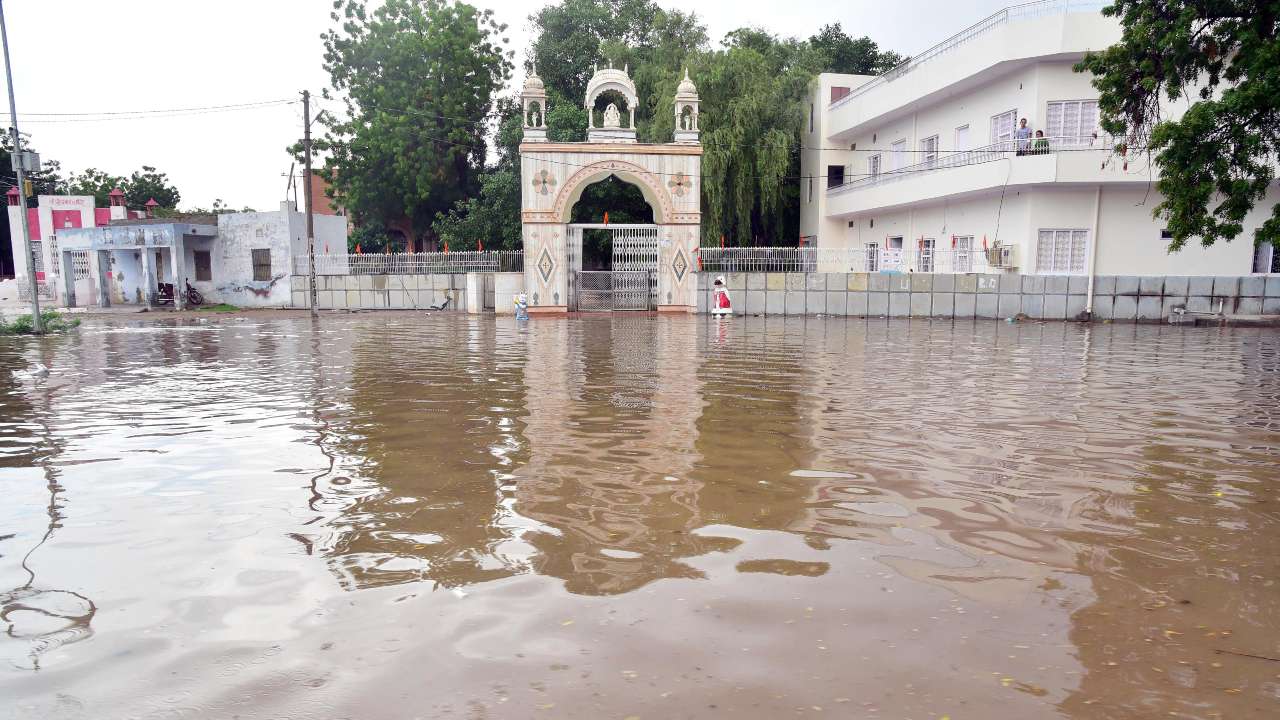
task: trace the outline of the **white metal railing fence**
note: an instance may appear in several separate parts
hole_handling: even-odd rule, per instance
[[[829,110],[845,104],[876,87],[892,81],[949,52],[982,36],[991,30],[1011,22],[1074,12],[1096,12],[1109,2],[1105,0],[1041,0],[1008,7],[970,26],[869,81],[853,89],[847,94],[829,104]]]
[[[1113,150],[1117,142],[1112,136],[1103,134],[1091,134],[1087,136],[1062,136],[1003,140],[983,147],[962,151],[952,151],[900,168],[862,176],[839,185],[835,185],[827,188],[828,195],[835,195],[861,188],[872,187],[908,178],[932,171],[991,162],[1005,158],[1052,154],[1062,151],[1077,151],[1095,148],[1103,150]]]
[[[329,254],[316,256],[316,274],[326,276],[343,275],[426,274],[446,274],[476,272],[524,272],[524,251],[456,251],[444,252],[381,254],[370,253],[356,254]],[[308,257],[304,255],[294,256],[293,269],[295,274],[304,275],[309,273]]]
[[[701,248],[699,269],[705,273],[770,272],[928,272],[949,274],[962,273],[984,273],[992,270],[985,252],[979,248],[969,249],[934,249],[918,246],[901,249],[865,248],[762,247]]]

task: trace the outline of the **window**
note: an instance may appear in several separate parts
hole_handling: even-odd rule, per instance
[[[827,165],[827,179],[829,188],[838,187],[844,184],[845,168],[841,165]]]
[[[1162,240],[1169,241],[1173,239],[1173,232],[1167,229],[1162,229],[1160,235]]]
[[[891,150],[892,170],[897,170],[906,166],[905,156],[906,146],[906,140],[902,139],[892,143]]]
[[[42,241],[32,240],[30,243],[33,261],[32,266],[36,273],[37,280],[43,279],[44,265],[43,256]]]
[[[960,151],[966,151],[970,149],[969,140],[969,125],[958,126],[955,130],[955,150]]]
[[[196,281],[212,281],[211,264],[211,253],[208,251],[196,250],[194,253],[195,277]]]
[[[1087,145],[1091,142],[1093,134],[1098,131],[1098,109],[1096,100],[1083,100],[1079,101],[1056,101],[1048,103],[1047,108],[1045,135],[1049,137],[1059,139],[1057,144]]]
[[[931,167],[935,164],[938,158],[938,136],[935,135],[924,139],[920,142],[921,160]]]
[[[833,103],[846,96],[850,93],[850,87],[835,86],[830,87],[830,101]]]
[[[1079,229],[1053,230],[1041,229],[1038,236],[1037,261],[1036,271],[1040,274],[1084,274],[1088,250],[1088,231]]]
[[[252,249],[252,255],[253,277],[254,281],[270,281],[272,278],[271,261],[271,254],[269,249]]]
[[[920,241],[920,254],[918,266],[919,272],[930,273],[934,272],[934,261],[936,242],[935,238],[925,238]]]
[[[867,272],[878,272],[879,266],[879,243],[873,242],[868,242],[865,247],[867,256]]]
[[[896,250],[900,251],[903,247],[903,236],[892,236],[887,238],[887,250]]]
[[[972,260],[973,236],[957,236],[953,238],[954,250],[954,256],[953,271],[959,273],[967,273],[972,272]]]
[[[811,103],[809,109],[809,132],[812,133],[814,132],[814,105],[815,104]]]
[[[991,118],[991,143],[994,144],[1007,141],[1011,141],[1014,137],[1014,133],[1017,123],[1017,110],[1013,109],[1001,114],[996,115]]]
[[[89,251],[71,251],[71,255],[73,270],[73,275],[75,280],[87,279],[90,277],[89,256]]]
[[[868,172],[869,176],[874,178],[880,174],[881,170],[881,164],[882,156],[879,154],[875,154],[868,157]]]

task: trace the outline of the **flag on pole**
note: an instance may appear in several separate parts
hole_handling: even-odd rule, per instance
[[[449,247],[448,242],[446,239],[444,242],[443,248],[443,252],[447,254],[448,252],[449,254]]]
[[[362,251],[361,246],[358,242],[355,246],[355,253],[358,254],[362,254]]]
[[[605,211],[603,217],[603,224],[608,226],[609,222],[609,218],[608,213],[609,212]]]
[[[482,252],[483,252],[483,250],[482,239],[478,239],[477,242],[477,251]]]
[[[983,249],[984,251],[988,250],[988,242],[987,237],[985,234],[983,237]]]

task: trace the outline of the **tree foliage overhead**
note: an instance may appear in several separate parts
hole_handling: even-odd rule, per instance
[[[628,66],[641,103],[635,114],[639,142],[671,143],[674,130],[674,94],[687,66],[700,92],[703,147],[702,222],[704,242],[717,242],[722,234],[730,244],[790,244],[799,234],[800,141],[808,84],[818,71],[876,74],[899,63],[901,56],[880,50],[869,38],[852,38],[838,24],[828,26],[806,41],[777,37],[758,29],[744,28],[730,33],[719,48],[711,49],[705,28],[694,14],[665,10],[651,0],[564,0],[541,9],[530,18],[534,36],[530,56],[546,86],[548,138],[554,142],[578,142],[586,140],[587,116],[582,106],[587,83],[595,65]],[[482,188],[477,196],[461,203],[437,223],[438,232],[456,246],[474,244],[474,238],[461,236],[498,228],[497,217],[519,218],[518,149],[521,126],[518,107],[503,109],[498,144],[504,158],[489,172],[514,174]],[[625,205],[635,199],[605,187],[595,193],[589,187],[574,210],[575,216],[600,218],[607,209],[612,219],[644,210]],[[501,243],[507,247],[519,247],[518,224],[502,225]],[[469,213],[480,213],[486,220],[466,223]]]
[[[494,108],[494,97],[511,74],[510,52],[502,49],[504,26],[495,22],[491,11],[480,11],[464,3],[441,0],[387,0],[371,11],[366,0],[336,0],[331,18],[340,26],[324,34],[324,67],[346,107],[346,119],[325,113],[326,137],[317,146],[330,152],[324,168],[336,198],[360,221],[395,225],[407,218],[414,233],[433,239],[431,226],[437,215],[475,193],[485,154],[486,122]]]
[[[1263,196],[1275,176],[1274,162],[1280,151],[1280,4],[1275,0],[1116,0],[1102,12],[1120,18],[1123,29],[1122,41],[1102,52],[1089,54],[1075,69],[1095,74],[1102,128],[1125,139],[1127,148],[1150,150],[1161,173],[1158,186],[1163,198],[1153,212],[1164,219],[1171,234],[1170,251],[1181,249],[1193,237],[1206,247],[1239,236],[1245,216]],[[1279,203],[1255,232],[1255,242],[1268,242],[1280,247],[1280,207]],[[1168,102],[1192,101],[1182,117],[1166,117]]]
[[[181,200],[180,192],[170,182],[166,174],[159,172],[152,166],[143,166],[140,170],[134,172],[129,176],[116,176],[95,168],[89,168],[80,173],[73,173],[66,181],[60,192],[73,195],[91,195],[95,197],[95,206],[102,207],[109,205],[109,193],[118,187],[124,192],[126,205],[137,210],[143,208],[149,200],[154,199],[160,208],[175,209]]]

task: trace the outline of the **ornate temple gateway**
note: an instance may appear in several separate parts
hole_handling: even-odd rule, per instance
[[[696,251],[700,235],[700,175],[702,148],[699,143],[697,90],[686,73],[674,97],[675,131],[672,144],[637,144],[634,119],[639,97],[626,69],[598,68],[588,84],[584,104],[589,117],[587,143],[555,143],[547,141],[545,85],[534,69],[526,80],[521,95],[524,118],[523,142],[520,146],[522,182],[522,235],[525,253],[525,287],[532,314],[601,309],[653,309],[677,312],[694,312],[696,303]],[[571,212],[587,186],[613,177],[637,186],[653,210],[654,225],[604,225],[570,224]],[[582,268],[583,229],[604,229],[611,233],[613,262],[608,272],[584,272]],[[609,90],[622,97],[625,109],[611,102],[601,112],[595,109],[596,100]]]

